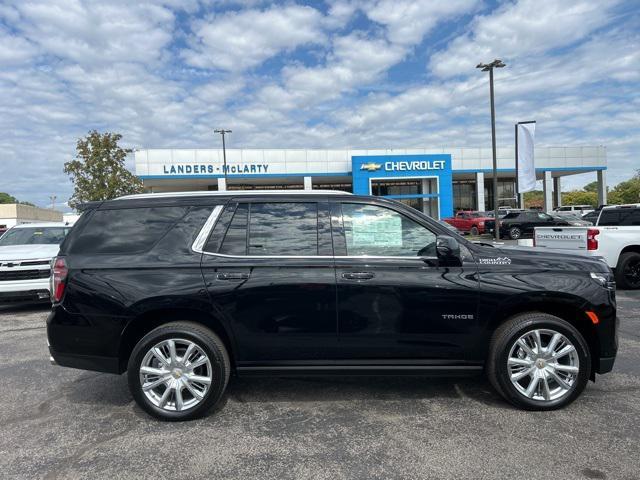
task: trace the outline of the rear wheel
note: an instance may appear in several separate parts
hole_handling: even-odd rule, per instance
[[[615,276],[617,285],[621,288],[628,289],[640,289],[640,253],[634,252],[627,252],[620,255],[616,268],[616,272]]]
[[[201,325],[189,322],[174,322],[156,328],[140,340],[134,349],[128,363],[128,380],[130,391],[140,407],[153,416],[166,420],[185,420],[198,417],[204,414],[220,400],[228,382],[230,371],[229,357],[222,342],[212,331]]]
[[[487,373],[490,381],[496,390],[507,400],[518,407],[529,410],[551,410],[564,407],[577,398],[585,388],[591,372],[591,359],[588,347],[583,337],[571,324],[557,317],[542,313],[530,313],[513,317],[497,330],[492,339],[487,367]]]

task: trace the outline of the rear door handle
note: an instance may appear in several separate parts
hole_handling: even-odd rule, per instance
[[[249,273],[234,273],[220,272],[215,276],[219,280],[244,280],[249,278]]]
[[[342,274],[343,279],[354,280],[366,280],[371,279],[375,277],[375,274],[372,272],[346,272]]]

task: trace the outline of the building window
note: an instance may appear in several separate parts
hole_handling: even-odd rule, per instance
[[[453,202],[454,210],[477,210],[476,201],[476,184],[472,181],[453,181]]]
[[[515,187],[515,183],[513,179],[508,179],[502,180],[498,179],[498,207],[505,206],[515,208],[516,204]],[[490,179],[485,181],[485,210],[493,210],[494,206],[493,187],[493,183]]]

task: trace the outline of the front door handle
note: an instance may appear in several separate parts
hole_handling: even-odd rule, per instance
[[[342,274],[343,279],[354,280],[366,280],[371,279],[375,277],[375,274],[372,272],[346,272]]]
[[[244,280],[249,278],[249,273],[236,273],[220,272],[215,277],[219,280]]]

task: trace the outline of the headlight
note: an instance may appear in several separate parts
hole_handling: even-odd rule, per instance
[[[480,223],[479,221],[479,226],[482,227],[485,225],[485,222],[481,221]]]
[[[615,290],[615,282],[609,278],[608,274],[597,272],[590,272],[590,277],[599,284],[604,287],[611,290]]]

